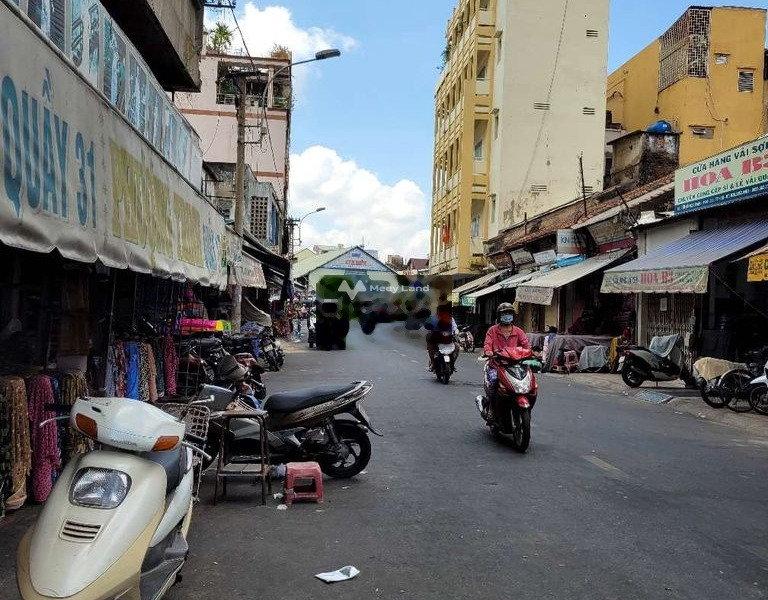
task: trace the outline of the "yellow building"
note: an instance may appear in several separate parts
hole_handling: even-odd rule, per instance
[[[430,272],[458,276],[472,274],[485,264],[483,243],[489,163],[486,136],[490,116],[494,31],[494,0],[460,0],[448,24],[443,59],[445,63],[435,94],[435,134]]]
[[[768,132],[768,83],[765,78],[766,63],[766,9],[726,7],[691,7],[669,30],[609,76],[607,90],[607,108],[613,120],[628,131],[643,130],[658,120],[667,120],[680,135],[680,163],[685,165],[704,159]]]

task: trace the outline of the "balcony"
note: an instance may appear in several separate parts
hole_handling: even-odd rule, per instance
[[[216,104],[221,105],[235,105],[237,96],[237,93],[217,93],[216,100]],[[258,107],[260,104],[260,96],[248,95],[246,98],[246,107]]]
[[[487,167],[485,158],[477,158],[473,160],[473,175],[487,175]]]
[[[476,255],[480,256],[484,255],[484,242],[483,238],[479,237],[472,237],[470,241],[470,250],[472,255]]]
[[[478,22],[480,26],[494,26],[494,16],[492,11],[488,9],[480,9],[478,12]]]
[[[476,79],[476,94],[480,96],[489,96],[491,93],[491,84],[490,79]]]

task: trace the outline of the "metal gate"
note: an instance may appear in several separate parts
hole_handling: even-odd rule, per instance
[[[672,293],[674,294],[645,294],[646,299],[647,331],[648,341],[654,336],[664,336],[678,334],[683,337],[685,364],[690,370],[695,359],[695,348],[690,347],[690,343],[696,336],[698,299],[696,294]]]

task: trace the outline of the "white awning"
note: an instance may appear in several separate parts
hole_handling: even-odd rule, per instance
[[[506,274],[507,270],[498,270],[479,277],[458,287],[453,290],[454,294],[462,295],[480,289],[485,285]]]
[[[263,270],[262,264],[258,261],[243,253],[239,264],[231,268],[229,280],[230,285],[239,285],[243,287],[247,287],[265,289],[267,288],[265,276]]]
[[[464,295],[471,298],[478,298],[498,291],[502,289],[509,289],[514,288],[532,279],[537,273],[527,273],[521,274],[519,273],[490,286]]]
[[[554,290],[564,286],[584,277],[607,267],[627,254],[633,249],[620,249],[595,256],[573,265],[559,268],[551,271],[535,280],[533,284],[520,286],[517,291],[516,300],[520,302],[544,305],[550,305],[554,296]]]

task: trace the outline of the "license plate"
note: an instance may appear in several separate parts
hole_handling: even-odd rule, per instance
[[[445,362],[448,363],[450,362],[450,356],[444,355],[446,356],[443,356]]]

